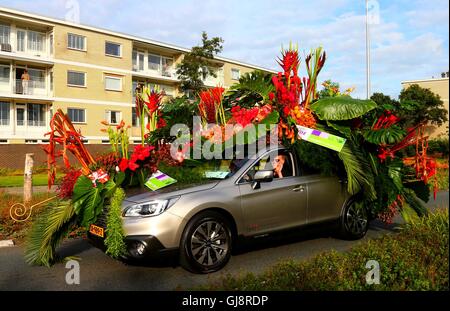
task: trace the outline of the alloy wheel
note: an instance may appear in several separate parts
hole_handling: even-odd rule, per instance
[[[192,256],[200,265],[207,266],[211,266],[215,265],[224,259],[229,250],[229,237],[227,231],[223,225],[216,221],[211,221],[202,222],[194,231],[191,237],[190,248]]]
[[[366,230],[367,226],[368,219],[366,210],[363,206],[359,204],[353,203],[348,208],[346,214],[345,224],[349,232],[354,235],[360,235],[364,234],[365,230]]]

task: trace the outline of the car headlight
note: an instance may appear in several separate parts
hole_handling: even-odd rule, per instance
[[[178,201],[179,197],[172,198],[163,200],[154,200],[133,205],[132,205],[125,209],[123,216],[126,217],[134,217],[151,216],[155,216],[159,215],[169,208]]]

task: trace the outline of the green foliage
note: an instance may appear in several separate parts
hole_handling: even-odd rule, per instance
[[[186,124],[191,130],[193,127],[193,116],[195,116],[198,105],[190,100],[186,96],[169,99],[171,100],[165,102],[162,108],[163,117],[166,122],[166,126],[155,130],[151,134],[148,142],[153,145],[158,141],[163,139],[168,142],[175,141],[176,137],[170,135],[170,131],[173,125],[178,124]]]
[[[449,265],[449,225],[448,210],[441,210],[405,225],[400,233],[384,235],[380,238],[359,243],[348,252],[342,253],[334,251],[325,252],[305,261],[288,260],[280,262],[258,275],[249,273],[236,277],[228,275],[218,280],[194,289],[199,290],[230,290],[237,291],[284,290],[377,290],[381,291],[416,290],[449,290],[449,277],[448,273]],[[380,284],[367,284],[366,275],[369,270],[365,265],[370,260],[377,260],[381,266]]]
[[[224,104],[228,107],[234,105],[238,105],[244,108],[251,108],[258,104],[266,103],[269,99],[268,97],[270,92],[275,92],[275,88],[272,82],[272,74],[256,70],[255,71],[243,74],[239,79],[239,83],[233,84],[227,92],[225,96]]]
[[[65,236],[69,233],[71,228],[76,225],[77,219],[73,205],[68,201],[59,201],[55,203],[50,203],[47,208],[34,222],[26,242],[25,257],[25,261],[29,264],[49,266],[53,264],[56,258],[55,251],[57,247]]]
[[[338,156],[342,161],[346,171],[348,184],[347,185],[348,191],[351,195],[355,195],[364,190],[364,196],[370,200],[376,199],[377,195],[373,185],[374,179],[368,159],[361,149],[357,148],[351,141],[347,141]]]
[[[184,59],[177,66],[177,72],[178,76],[181,81],[180,89],[183,91],[192,91],[197,94],[204,86],[202,79],[204,79],[209,75],[216,77],[214,71],[209,68],[210,64],[209,60],[214,58],[214,55],[220,53],[222,50],[223,39],[219,37],[213,37],[212,39],[208,39],[207,32],[202,32],[202,46],[194,46],[189,53],[185,54]]]
[[[376,107],[376,103],[370,100],[364,100],[354,99],[348,96],[341,96],[337,97],[328,97],[321,99],[314,103],[310,106],[312,111],[322,120],[347,120],[356,118],[360,117]]]
[[[75,211],[79,218],[82,226],[87,227],[95,221],[97,217],[102,211],[103,205],[105,198],[110,197],[115,187],[115,183],[111,180],[104,184],[98,183],[94,188],[92,182],[87,176],[80,176],[75,184],[72,199]]]
[[[448,158],[449,154],[449,141],[448,137],[446,138],[442,138],[432,139],[428,141],[428,146],[427,153],[431,155],[435,154],[436,153],[441,153],[442,155],[440,156],[447,158]]]
[[[371,143],[378,145],[391,145],[400,142],[404,137],[406,133],[404,129],[394,125],[388,128],[381,128],[377,130],[369,129],[363,131],[363,135],[366,140]]]
[[[400,117],[405,120],[407,120],[409,124],[414,125],[423,122],[428,122],[435,125],[441,126],[443,123],[448,121],[447,115],[447,111],[444,106],[443,102],[439,96],[427,88],[423,88],[416,84],[414,84],[401,91],[399,98],[402,107],[410,106],[413,109],[403,111]]]
[[[178,185],[192,184],[199,183],[205,181],[204,172],[203,168],[200,166],[195,166],[191,167],[187,166],[180,167],[176,166],[172,166],[161,163],[158,168],[161,171],[173,178],[177,180]]]
[[[342,164],[339,160],[336,152],[331,152],[327,149],[315,144],[304,141],[297,141],[293,146],[297,153],[301,163],[299,163],[301,170],[308,172],[312,172],[317,171],[322,175],[329,176],[334,174],[339,173],[339,169]]]
[[[110,255],[114,258],[118,258],[126,252],[126,246],[124,240],[124,233],[122,225],[121,210],[122,203],[125,197],[125,191],[121,188],[117,187],[114,192],[111,201],[107,218],[107,224],[106,233],[105,244],[107,248],[106,253]]]
[[[331,80],[327,80],[323,82],[324,88],[320,91],[319,92],[319,99],[322,99],[328,97],[333,97],[337,96],[337,92],[340,88],[340,84],[338,82],[334,82]]]

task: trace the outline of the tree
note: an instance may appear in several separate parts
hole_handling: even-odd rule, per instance
[[[440,96],[434,93],[430,90],[426,88],[423,88],[416,84],[414,84],[401,91],[399,98],[401,107],[404,108],[404,113],[401,117],[409,120],[411,124],[416,124],[420,122],[425,122],[440,126],[445,122],[448,121],[447,116],[447,111],[444,107]]]
[[[333,97],[338,95],[336,95],[339,91],[340,87],[339,83],[333,81],[329,79],[330,80],[327,80],[322,83],[323,89],[319,91],[319,99],[327,97]]]
[[[225,41],[220,37],[213,37],[212,39],[208,39],[207,32],[202,32],[202,46],[194,46],[189,53],[187,53],[181,63],[177,64],[177,72],[178,76],[181,81],[180,90],[185,91],[183,92],[190,91],[197,93],[204,88],[203,80],[209,75],[215,77],[217,76],[213,70],[209,67],[210,63],[209,60],[214,58],[214,56],[221,52],[223,48],[222,43]]]

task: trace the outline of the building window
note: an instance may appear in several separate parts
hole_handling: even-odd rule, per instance
[[[10,103],[6,102],[0,102],[0,126],[9,126],[10,122]]]
[[[84,51],[86,50],[86,37],[79,35],[69,33],[68,36],[68,46],[66,46],[70,49],[72,49]]]
[[[119,111],[106,111],[106,119],[110,125],[115,125],[119,124],[119,123],[121,119],[121,112]]]
[[[122,79],[121,77],[113,76],[105,76],[105,88],[106,90],[117,91],[122,91]]]
[[[25,52],[25,48],[26,32],[25,30],[19,30],[18,28],[17,33],[17,51],[21,52]]]
[[[137,127],[139,122],[139,118],[137,116],[136,109],[134,106],[132,109],[132,125],[133,127]]]
[[[9,86],[10,74],[10,66],[2,65],[0,65],[0,84],[4,84],[8,86]]]
[[[28,45],[27,44],[28,50],[34,51],[38,51],[40,52],[44,51],[44,39],[45,35],[41,33],[34,31],[28,31],[28,37],[27,39]]]
[[[67,78],[67,84],[70,86],[78,86],[85,87],[86,85],[86,73],[73,71],[68,71]]]
[[[86,123],[85,113],[85,109],[69,108],[68,109],[68,115],[72,122],[77,123]]]
[[[144,69],[144,54],[143,52],[139,52],[135,50],[132,53],[132,62],[133,70],[136,71],[143,71]]]
[[[148,57],[148,66],[150,70],[154,70],[159,71],[160,69],[161,61],[161,57],[157,55],[153,55],[149,54]]]
[[[116,43],[108,42],[106,42],[105,45],[105,54],[111,56],[121,57],[121,45]]]
[[[240,70],[238,69],[231,69],[231,75],[232,80],[239,80],[240,78]]]
[[[0,24],[0,44],[10,44],[10,28],[8,25],[4,25]]]
[[[28,126],[37,126],[41,127],[46,125],[45,118],[45,105],[37,104],[28,104],[27,107],[27,114]]]

